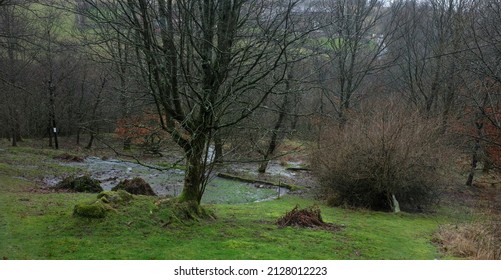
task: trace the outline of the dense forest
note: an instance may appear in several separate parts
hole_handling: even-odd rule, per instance
[[[101,146],[113,156],[134,160],[146,167],[150,164],[145,156],[171,162],[167,168],[155,165],[158,172],[182,164],[182,187],[177,195],[178,203],[185,203],[199,215],[205,215],[200,205],[215,175],[262,184],[270,183],[269,172],[271,162],[292,164],[300,153],[300,166],[289,166],[291,170],[311,172],[315,182],[315,197],[328,205],[392,212],[426,213],[444,201],[455,201],[458,190],[489,189],[489,234],[499,243],[499,169],[501,165],[501,2],[497,0],[223,0],[76,0],[72,1],[0,0],[0,136],[4,147],[17,147],[36,142],[44,149],[63,150],[79,147],[82,154]],[[251,162],[261,181],[238,174],[224,174],[223,165]],[[483,258],[500,258],[499,248]],[[275,185],[293,188],[292,184],[279,180]]]

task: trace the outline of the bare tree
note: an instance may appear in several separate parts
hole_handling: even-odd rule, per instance
[[[284,79],[288,62],[282,59],[286,51],[301,35],[289,25],[291,11],[295,1],[268,1],[264,0],[244,1],[219,1],[215,0],[195,1],[190,0],[178,1],[167,0],[149,1],[90,1],[86,1],[93,9],[86,15],[98,24],[121,34],[121,38],[136,48],[138,63],[137,71],[148,83],[148,91],[153,99],[158,112],[160,125],[184,151],[186,159],[185,185],[179,200],[200,203],[208,178],[211,156],[209,148],[215,135],[220,129],[234,125],[251,114]],[[128,37],[122,31],[124,25],[135,32]]]
[[[457,105],[460,90],[463,85],[464,69],[465,46],[462,40],[470,0],[432,0],[424,2],[409,0],[403,2],[403,7],[398,13],[398,20],[401,24],[396,36],[397,42],[391,50],[391,55],[395,56],[397,60],[396,66],[392,70],[397,82],[397,90],[402,93],[407,100],[428,114],[439,114],[443,116],[444,122]]]
[[[501,2],[488,0],[488,1],[476,2],[471,6],[471,15],[468,20],[469,24],[464,33],[463,41],[468,47],[468,52],[466,57],[468,64],[469,83],[465,86],[465,102],[468,109],[464,115],[466,129],[472,127],[474,132],[468,134],[472,142],[472,155],[471,168],[466,185],[472,185],[478,162],[482,162],[485,171],[492,167],[500,168],[499,155],[501,147],[501,73],[501,66],[499,59],[501,52],[499,45],[501,41],[501,27]]]
[[[329,1],[319,1],[318,7],[322,9],[321,24],[322,36],[319,40],[321,47],[322,53],[328,57],[328,60],[319,71],[330,73],[324,83],[325,94],[334,109],[341,124],[346,121],[346,113],[353,105],[355,97],[363,92],[364,82],[369,75],[379,72],[387,66],[388,62],[385,55],[394,39],[393,33],[396,29],[395,14],[390,12],[389,8],[385,7],[383,1],[375,0],[343,0]],[[393,3],[392,10],[398,10],[400,3]]]
[[[56,56],[60,49],[58,49],[57,35],[57,23],[58,15],[55,10],[48,10],[46,14],[38,14],[38,17],[41,19],[42,25],[39,43],[42,51],[42,56],[38,57],[37,58],[44,69],[43,73],[47,73],[42,78],[48,97],[49,127],[48,125],[50,139],[49,146],[59,150],[59,143],[58,139],[59,129],[57,125],[56,106],[56,88],[62,77],[56,77],[57,60]],[[52,143],[52,135],[54,140],[54,146]]]
[[[2,98],[2,116],[7,126],[8,134],[12,141],[12,146],[17,146],[17,142],[21,140],[22,104],[22,97],[26,90],[26,77],[29,72],[32,62],[28,55],[26,38],[30,33],[28,32],[30,24],[25,10],[17,2],[11,1],[5,1],[1,2],[0,17],[0,55],[0,59],[5,66],[0,69],[0,82]]]

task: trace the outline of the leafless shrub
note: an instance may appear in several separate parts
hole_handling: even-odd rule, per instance
[[[441,122],[430,118],[423,118],[417,111],[405,109],[392,99],[385,102],[375,102],[363,105],[359,113],[353,114],[343,126],[332,128],[330,132],[325,134],[319,148],[313,153],[312,164],[315,168],[317,177],[326,194],[330,194],[329,203],[337,206],[341,205],[379,210],[395,210],[399,205],[404,210],[419,210],[431,204],[437,196],[437,188],[440,184],[441,178],[440,170],[447,155],[447,151],[442,130]]]

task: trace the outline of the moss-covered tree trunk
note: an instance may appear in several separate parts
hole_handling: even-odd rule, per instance
[[[198,138],[191,141],[189,147],[185,148],[186,160],[186,167],[183,190],[179,198],[179,202],[194,202],[199,205],[204,191],[205,173],[205,153],[206,155],[205,146],[208,136],[202,132]]]
[[[184,186],[181,194],[179,198],[180,202],[190,201],[194,201],[198,203],[201,199],[200,188],[202,181],[203,172],[203,167],[201,163],[199,158],[195,156],[190,156],[187,160],[185,175],[184,182]]]

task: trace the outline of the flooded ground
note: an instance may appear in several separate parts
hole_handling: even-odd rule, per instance
[[[78,167],[95,179],[99,180],[103,189],[109,190],[115,186],[122,180],[136,177],[140,177],[150,184],[155,193],[160,196],[176,196],[181,193],[184,179],[184,171],[180,169],[157,170],[135,163],[113,159],[103,159],[96,157],[88,157],[82,162],[66,162],[61,164]],[[287,189],[269,185],[246,183],[212,176],[207,186],[202,202],[210,204],[231,204],[255,202],[270,200],[275,199],[288,193]],[[295,176],[295,174],[276,164],[270,164],[269,175],[276,175],[287,177]],[[45,183],[51,187],[56,184],[63,178],[46,178]],[[251,165],[242,165],[238,170],[244,170],[253,173]]]

